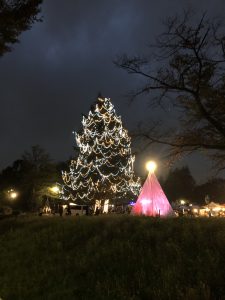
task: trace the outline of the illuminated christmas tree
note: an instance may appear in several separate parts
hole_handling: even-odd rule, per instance
[[[77,159],[70,162],[70,172],[63,172],[63,180],[65,184],[63,195],[63,199],[72,199],[78,202],[93,204],[99,203],[102,207],[104,204],[104,210],[108,211],[108,204],[112,204],[123,203],[128,200],[133,200],[138,193],[140,188],[139,179],[135,178],[133,167],[135,158],[131,153],[131,141],[126,129],[122,127],[121,117],[116,115],[114,107],[109,98],[103,98],[99,97],[96,102],[92,107],[87,117],[83,116],[82,123],[83,127],[81,131],[75,134],[77,144],[79,152]]]

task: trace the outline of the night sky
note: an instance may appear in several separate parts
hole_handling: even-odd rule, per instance
[[[20,37],[20,44],[14,46],[13,52],[5,54],[0,60],[0,78],[1,100],[0,121],[1,143],[0,151],[1,155],[0,170],[7,166],[20,157],[24,150],[29,150],[32,145],[38,144],[47,150],[55,160],[67,160],[73,153],[74,137],[71,132],[80,129],[81,123],[81,113],[87,114],[91,105],[100,91],[104,97],[110,97],[118,114],[122,116],[123,124],[130,130],[134,129],[137,123],[154,117],[154,112],[149,108],[146,100],[138,100],[130,105],[124,95],[138,84],[138,78],[128,74],[114,66],[113,61],[118,54],[129,53],[127,54],[145,53],[147,44],[154,42],[154,36],[162,32],[162,22],[165,17],[190,7],[200,12],[207,11],[214,16],[219,16],[225,9],[225,0],[195,0],[191,1],[183,0],[159,0],[155,1],[145,0],[116,0],[112,1],[100,0],[80,0],[76,1],[46,0],[42,7],[43,22],[35,24],[30,31],[23,33]],[[197,180],[202,180],[212,175],[209,169],[209,162],[198,155],[184,159],[180,164],[188,164],[193,174]],[[137,161],[140,171],[147,156],[160,160],[165,153],[164,148],[154,148],[147,153],[139,154]],[[162,119],[166,117],[161,115]]]

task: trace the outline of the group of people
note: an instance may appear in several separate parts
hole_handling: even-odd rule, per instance
[[[95,212],[95,213],[93,214],[98,215],[103,213],[102,208],[96,207]]]
[[[39,216],[42,216],[43,213],[50,214],[50,213],[54,215],[57,213],[59,213],[60,216],[62,216],[64,211],[63,205],[61,204],[59,204],[56,210],[52,210],[49,206],[49,208],[47,211],[45,207],[44,208],[40,207],[39,210]],[[71,215],[71,208],[69,204],[67,204],[66,209],[66,215],[69,215],[67,216]]]
[[[66,207],[66,213],[65,214],[69,216],[71,215],[71,208],[69,204],[69,202]],[[63,207],[64,206],[60,204],[58,208],[59,215],[62,216],[64,211]]]
[[[39,216],[42,216],[42,214],[49,214],[53,215],[58,214],[61,216],[65,215],[69,216],[72,215],[71,209],[71,207],[69,203],[62,205],[64,204],[58,203],[60,204],[54,204],[56,205],[50,207],[50,205],[45,204],[45,206],[40,208],[39,211]],[[87,205],[85,206],[79,206],[78,204],[78,206],[74,208],[74,206],[72,209],[74,209],[73,214],[80,215],[93,215],[97,216],[105,213],[102,206],[98,206],[95,208]],[[111,214],[115,213],[119,214],[124,213],[130,214],[130,207],[125,208],[121,206],[122,207],[110,208],[109,207],[108,213]]]

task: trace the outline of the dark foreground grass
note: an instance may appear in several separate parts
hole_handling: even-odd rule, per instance
[[[20,218],[16,220],[0,220],[0,296],[5,300],[19,300],[52,299],[56,300],[73,299],[178,299],[225,299],[225,219],[170,219],[166,220],[125,216],[101,216],[97,217],[48,218],[44,217]]]

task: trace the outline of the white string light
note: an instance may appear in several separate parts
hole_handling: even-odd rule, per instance
[[[116,115],[114,107],[109,98],[98,98],[96,105],[89,113],[87,117],[83,116],[82,121],[83,128],[81,132],[75,134],[76,143],[79,148],[79,155],[77,160],[72,160],[70,164],[70,172],[62,172],[62,177],[65,184],[62,194],[62,198],[67,200],[70,199],[75,200],[82,199],[87,201],[104,200],[110,196],[112,202],[124,198],[126,194],[134,195],[138,194],[140,187],[139,179],[135,178],[133,167],[135,159],[132,155],[130,146],[131,140],[126,129],[123,128],[122,124],[121,117]]]

